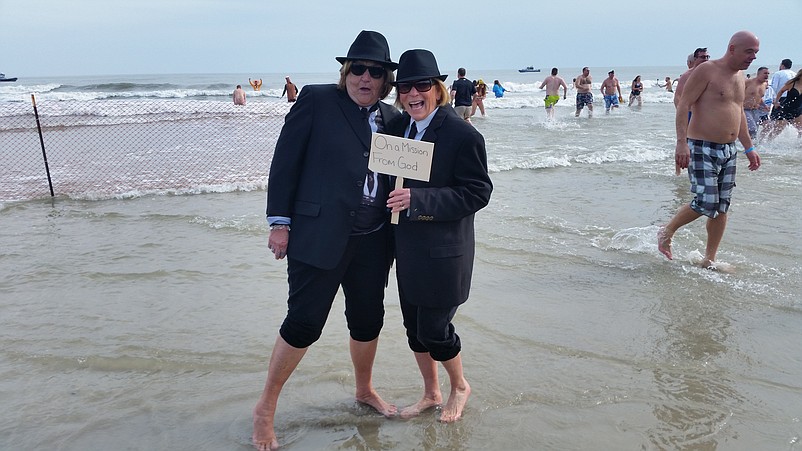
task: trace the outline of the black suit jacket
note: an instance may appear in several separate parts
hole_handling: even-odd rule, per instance
[[[291,229],[287,256],[322,269],[333,269],[342,258],[362,197],[370,146],[371,133],[358,107],[345,92],[336,89],[336,85],[307,85],[303,90],[288,114],[276,145],[268,179],[267,216],[285,216],[291,218]],[[384,124],[401,115],[395,108],[383,102],[379,102]],[[379,195],[383,205],[386,199],[385,191]],[[383,185],[389,187],[389,181]]]
[[[409,209],[401,212],[395,231],[396,272],[400,290],[406,301],[414,305],[433,307],[447,307],[459,305],[467,300],[470,288],[474,256],[474,214],[488,204],[492,190],[492,183],[487,172],[487,159],[484,139],[476,129],[459,117],[450,106],[442,106],[437,112],[421,140],[435,143],[429,182],[405,179],[403,187],[411,189],[411,203]],[[402,117],[388,124],[388,133],[401,137],[411,118],[405,112]]]

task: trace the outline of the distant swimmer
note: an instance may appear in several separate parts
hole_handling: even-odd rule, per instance
[[[672,86],[676,81],[677,80],[672,81],[670,77],[666,75],[665,80],[665,85],[661,85],[658,79],[657,84],[657,86],[661,88],[666,88],[667,93],[668,92],[672,92],[673,94],[673,86]]]
[[[289,76],[285,76],[285,84],[284,89],[281,96],[282,98],[286,93],[287,97],[287,102],[291,103],[296,101],[298,93],[298,89],[296,85],[291,81]]]
[[[563,99],[565,100],[567,96],[567,86],[564,80],[558,76],[558,70],[556,67],[551,69],[551,75],[546,78],[541,84],[539,89],[546,87],[545,107],[548,119],[553,119],[555,114],[553,106],[554,107],[559,100],[559,88],[563,87]]]
[[[483,102],[487,95],[487,86],[481,77],[475,84],[476,93],[472,99],[471,116],[474,116],[477,108],[479,109],[482,117],[486,117],[485,108]]]
[[[241,86],[242,85],[237,85],[235,90],[234,91],[232,96],[234,105],[245,105],[246,103],[246,95],[244,91]]]
[[[641,76],[637,75],[633,80],[631,86],[631,90],[628,107],[629,106],[631,107],[634,101],[637,100],[638,104],[638,107],[642,106],[642,101],[641,94],[643,90],[643,84],[641,81]]]
[[[760,67],[757,72],[755,78],[749,78],[745,84],[745,96],[743,104],[744,111],[746,118],[748,131],[750,136],[753,140],[757,139],[758,133],[758,126],[768,119],[768,115],[770,109],[768,104],[763,101],[768,87],[769,71],[767,67]]]
[[[782,60],[779,66],[779,70],[773,74],[769,85],[772,92],[771,97],[773,102],[773,106],[769,118],[771,121],[767,124],[767,128],[770,132],[768,136],[772,138],[785,128],[783,116],[789,115],[784,110],[784,105],[787,100],[788,92],[783,92],[779,99],[779,102],[774,102],[774,96],[781,91],[785,84],[796,75],[795,71],[791,70],[793,64],[791,60],[786,58]]]
[[[476,89],[471,81],[466,78],[466,68],[459,68],[457,73],[458,79],[453,82],[452,85],[450,94],[454,102],[454,109],[458,116],[462,117],[465,121],[470,122],[471,110],[473,99],[476,93]]]
[[[262,79],[256,80],[251,80],[249,77],[249,83],[252,87],[254,91],[260,91],[262,84]]]
[[[593,107],[593,96],[591,91],[592,87],[592,79],[588,67],[584,67],[582,70],[582,74],[575,79],[574,85],[577,91],[576,98],[576,111],[575,116],[579,117],[581,111],[586,105],[588,109],[588,118],[592,117]]]
[[[779,113],[772,122],[772,128],[767,138],[772,139],[782,132],[787,124],[793,124],[796,128],[800,137],[802,137],[802,80],[802,69],[800,69],[795,76],[790,79],[775,93],[774,105],[782,105],[778,109]]]
[[[615,75],[614,69],[608,72],[608,76],[602,83],[600,89],[604,99],[605,105],[605,112],[609,114],[611,108],[619,108],[619,102],[623,101],[620,88],[620,84]]]
[[[500,98],[503,97],[505,91],[508,91],[500,84],[499,80],[494,80],[494,84],[492,89],[496,98]]]
[[[712,270],[731,271],[731,266],[716,263],[716,254],[727,224],[727,215],[735,182],[737,149],[734,140],[739,140],[744,147],[750,170],[757,170],[760,166],[760,156],[754,149],[747,128],[743,106],[745,87],[745,78],[742,73],[754,61],[759,50],[759,40],[752,32],[740,31],[733,35],[722,58],[698,66],[688,75],[685,90],[679,101],[675,115],[676,137],[675,162],[681,168],[688,168],[691,190],[696,195],[692,203],[683,205],[668,224],[657,231],[657,249],[669,259],[673,259],[672,248],[672,238],[677,230],[704,215],[708,217],[706,228],[707,242],[704,256],[698,261],[701,267]],[[689,122],[686,117],[693,108],[693,120]]]

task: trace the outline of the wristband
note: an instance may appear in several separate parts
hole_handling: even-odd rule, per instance
[[[753,146],[743,152],[746,154],[747,154],[753,151],[756,148]]]
[[[290,225],[286,224],[275,224],[270,226],[269,227],[269,228],[271,231],[276,230],[280,230],[285,229],[289,232],[291,230]]]

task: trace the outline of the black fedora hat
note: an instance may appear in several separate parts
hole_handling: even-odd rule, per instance
[[[397,69],[398,64],[391,61],[389,46],[386,39],[381,33],[374,31],[362,30],[356,38],[349,49],[347,56],[343,57],[336,57],[337,61],[343,64],[348,60],[361,60],[377,62],[393,70]]]
[[[404,52],[399,59],[398,70],[395,83],[421,80],[435,78],[445,81],[448,75],[440,74],[435,57],[431,51],[423,49],[412,49]]]

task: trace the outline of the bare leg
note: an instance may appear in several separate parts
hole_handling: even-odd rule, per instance
[[[769,119],[768,124],[766,136],[765,135],[766,140],[770,141],[777,137],[785,128],[787,124],[787,120],[773,120]]]
[[[707,241],[705,258],[700,265],[705,268],[711,267],[715,268],[715,261],[718,248],[722,239],[726,227],[727,219],[726,213],[718,215],[716,218],[709,218],[706,225],[707,233]]]
[[[269,363],[267,379],[264,390],[253,411],[253,431],[252,440],[255,447],[260,451],[277,450],[279,446],[274,430],[274,419],[279,395],[284,385],[303,357],[308,348],[295,348],[291,346],[278,335],[275,343]]]
[[[397,406],[386,403],[378,394],[372,386],[372,370],[378,344],[378,338],[368,342],[360,342],[351,338],[349,343],[351,356],[355,371],[356,389],[356,401],[369,405],[386,417],[391,417],[397,414]]]
[[[442,362],[449,376],[451,388],[449,398],[441,413],[440,421],[445,422],[454,422],[460,419],[465,405],[471,393],[471,388],[464,376],[460,353],[457,356],[447,361]]]
[[[422,398],[416,403],[401,410],[400,416],[405,419],[415,417],[427,409],[438,406],[442,403],[442,397],[439,386],[437,366],[437,362],[432,359],[428,353],[415,353],[415,358],[424,382],[424,393]]]
[[[660,228],[658,232],[658,250],[669,259],[673,259],[671,244],[672,237],[679,228],[695,220],[701,215],[692,209],[686,204],[680,208],[676,215],[674,216],[666,226]]]
[[[592,116],[593,111],[593,107],[592,104],[589,104],[587,105],[588,109],[588,117],[591,118]]]

